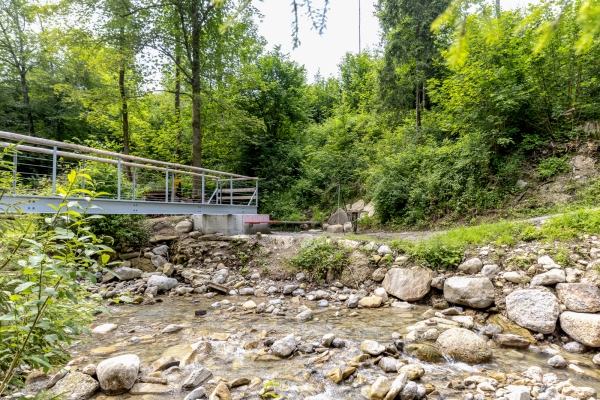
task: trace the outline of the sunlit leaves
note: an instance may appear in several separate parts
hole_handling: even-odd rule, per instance
[[[73,171],[67,175],[69,184],[62,190],[63,202],[55,207],[56,213],[51,217],[36,220],[34,231],[21,231],[21,236],[5,243],[10,248],[16,248],[13,261],[5,255],[0,255],[0,266],[10,266],[12,279],[8,281],[0,274],[0,285],[4,290],[0,294],[0,352],[0,369],[7,372],[2,378],[0,392],[4,391],[12,375],[12,371],[22,362],[34,368],[41,367],[46,370],[65,359],[64,345],[69,344],[74,336],[85,330],[83,326],[89,317],[87,311],[97,303],[98,298],[88,299],[81,297],[78,279],[94,277],[93,273],[100,270],[111,259],[107,253],[112,250],[101,243],[83,224],[86,220],[86,210],[80,202],[66,201],[73,193],[73,188],[80,180],[89,178]],[[90,190],[89,195],[93,198],[96,194]]]

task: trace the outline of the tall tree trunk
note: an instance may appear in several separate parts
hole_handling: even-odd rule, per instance
[[[129,129],[128,106],[127,97],[126,93],[125,84],[125,62],[124,57],[122,54],[123,59],[120,64],[119,73],[119,88],[121,100],[122,123],[123,143],[123,150],[124,154],[128,155],[130,154],[129,141]],[[130,167],[125,167],[126,175],[128,180],[132,182],[132,175]]]
[[[191,40],[192,58],[191,62],[192,88],[192,133],[193,137],[192,152],[192,166],[197,167],[201,167],[202,163],[202,153],[203,147],[202,143],[201,110],[201,102],[200,95],[201,89],[200,72],[200,37],[201,25],[199,13],[199,5],[198,0],[192,0],[192,34]],[[193,180],[193,193],[198,194],[201,190],[201,179],[196,176]]]
[[[26,110],[28,123],[28,131],[31,136],[33,136],[35,132],[34,131],[34,123],[33,118],[28,91],[28,86],[27,81],[26,72],[23,67],[21,69],[20,76],[22,96],[24,105]]]
[[[496,0],[496,9],[497,17],[499,18],[501,14],[501,5],[500,0]]]
[[[176,161],[180,160],[181,153],[181,149],[180,147],[182,140],[183,133],[181,127],[181,71],[180,73],[181,56],[180,54],[181,50],[178,42],[176,46],[175,69],[175,82],[174,105],[175,118],[176,124],[177,134],[175,146],[175,153]]]

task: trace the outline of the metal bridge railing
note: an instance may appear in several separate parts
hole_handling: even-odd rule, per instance
[[[5,190],[15,196],[35,197],[40,196],[55,197],[59,187],[66,182],[66,175],[71,169],[84,168],[96,184],[96,191],[109,193],[100,198],[126,202],[157,202],[175,204],[192,204],[222,206],[246,206],[255,209],[258,205],[258,178],[155,160],[77,145],[0,131],[0,147],[4,148],[14,146],[12,180],[10,189],[5,186]]]

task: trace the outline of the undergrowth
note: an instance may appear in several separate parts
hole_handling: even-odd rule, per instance
[[[333,243],[328,243],[326,238],[321,238],[313,241],[305,242],[301,248],[298,254],[292,257],[288,261],[292,266],[302,271],[310,273],[317,282],[322,283],[326,277],[329,271],[333,272],[335,275],[339,275],[348,263],[350,251]]]

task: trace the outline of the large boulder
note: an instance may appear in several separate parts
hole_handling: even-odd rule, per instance
[[[347,213],[342,209],[340,208],[330,216],[328,220],[329,225],[342,225],[342,226],[347,222],[349,222],[349,219]]]
[[[111,274],[117,277],[122,281],[132,280],[135,279],[140,278],[143,272],[142,270],[135,268],[131,268],[122,266],[115,269],[113,273],[109,272],[109,274]]]
[[[272,352],[276,355],[280,357],[288,357],[293,353],[296,348],[296,344],[295,335],[291,334],[279,340],[274,342],[271,348]]]
[[[367,280],[371,279],[372,271],[370,264],[370,260],[364,252],[357,250],[355,250],[350,253],[349,262],[342,272],[340,278],[340,282],[345,286],[353,288],[357,288]]]
[[[150,259],[142,257],[137,257],[139,258],[134,258],[130,260],[131,262],[131,266],[136,269],[142,270],[144,272],[155,272],[156,268]]]
[[[448,302],[467,306],[475,308],[485,308],[494,303],[494,288],[492,283],[489,278],[479,278],[459,277],[457,276],[446,279],[444,283],[444,297]]]
[[[432,270],[425,268],[416,267],[411,269],[391,268],[386,274],[382,284],[387,293],[405,301],[417,301],[423,298],[429,292],[432,279]]]
[[[342,225],[329,225],[326,230],[327,233],[343,233],[344,231],[344,226]]]
[[[539,286],[552,285],[566,281],[566,275],[564,269],[552,269],[547,272],[534,276],[531,282],[531,286]]]
[[[149,278],[147,285],[149,287],[153,287],[151,286],[157,287],[159,291],[166,291],[170,290],[174,288],[178,285],[178,281],[176,279],[163,276],[159,275],[154,275]]]
[[[98,382],[89,375],[78,372],[71,372],[55,384],[49,392],[53,396],[65,395],[61,399],[70,400],[86,400],[92,397],[94,393],[98,390],[99,386]]]
[[[130,390],[133,386],[138,376],[140,364],[140,360],[137,355],[127,354],[108,359],[103,361],[98,364],[96,372],[102,391],[109,395],[114,395],[124,393]]]
[[[570,311],[566,311],[561,314],[560,319],[560,324],[563,330],[570,336],[577,341],[591,347],[600,347],[600,315],[596,314],[578,313]]]
[[[378,356],[379,355],[385,351],[385,346],[382,345],[375,341],[371,340],[365,340],[361,342],[360,349],[360,350],[367,354],[374,356]]]
[[[546,334],[552,333],[555,329],[556,323],[560,312],[559,303],[556,297],[548,291],[536,289],[527,289],[525,290],[518,290],[511,293],[506,297],[506,307],[508,318],[521,326],[530,330]]]
[[[600,290],[597,286],[587,283],[560,283],[556,285],[557,295],[560,301],[571,311],[589,313],[594,313],[600,311]]]
[[[458,271],[461,272],[468,274],[475,274],[479,273],[482,269],[483,265],[483,262],[478,258],[473,258],[464,262],[457,267]]]
[[[492,357],[492,351],[484,339],[473,332],[463,328],[452,328],[440,334],[436,342],[441,351],[456,360],[472,364],[478,364],[490,361]]]
[[[175,227],[175,231],[179,233],[186,233],[190,232],[193,228],[193,223],[190,221],[185,220],[178,223],[177,224]]]

